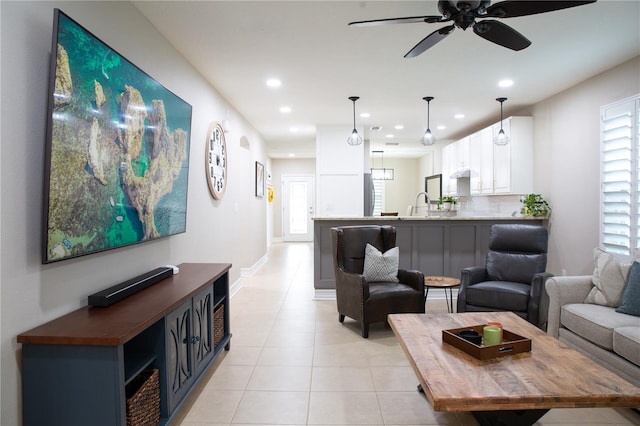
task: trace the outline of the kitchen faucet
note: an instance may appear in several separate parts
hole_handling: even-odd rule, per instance
[[[417,212],[418,208],[418,201],[420,197],[420,196],[424,195],[426,198],[426,216],[429,216],[430,208],[430,198],[427,192],[421,192],[417,194],[415,202],[413,207],[412,208],[412,214],[413,216],[413,212]]]

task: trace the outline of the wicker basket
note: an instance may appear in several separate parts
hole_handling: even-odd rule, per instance
[[[158,369],[149,369],[143,371],[130,382],[126,387],[126,414],[127,426],[137,426],[158,425],[160,418],[160,403],[159,380],[159,374]]]
[[[223,339],[225,334],[224,329],[224,304],[220,304],[215,310],[213,315],[214,319],[214,347],[218,345]]]

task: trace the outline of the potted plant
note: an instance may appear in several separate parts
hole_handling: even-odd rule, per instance
[[[457,203],[457,199],[455,197],[451,196],[444,196],[440,198],[439,203],[443,205],[443,210],[448,211],[450,211],[455,204]]]
[[[522,206],[520,213],[526,216],[535,217],[545,217],[549,215],[551,210],[550,206],[544,198],[539,194],[532,193],[524,196],[520,199]]]

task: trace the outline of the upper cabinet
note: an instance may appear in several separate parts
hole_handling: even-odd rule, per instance
[[[460,141],[443,148],[443,176],[451,176],[454,170],[445,175],[445,164],[467,164],[469,181],[470,195],[507,194],[525,194],[533,191],[533,121],[531,117],[510,117],[502,121],[502,127],[510,139],[508,145],[498,146],[494,144],[494,139],[501,127],[499,123],[481,130]],[[460,147],[465,146],[459,142],[466,140],[466,154],[460,154]],[[461,159],[450,159],[454,153],[462,155]],[[457,145],[457,149],[449,148],[445,156],[445,149],[453,145]],[[449,186],[457,188],[457,183]]]

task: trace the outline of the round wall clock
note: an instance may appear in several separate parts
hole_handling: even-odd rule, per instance
[[[207,133],[205,160],[205,164],[207,180],[210,192],[214,199],[219,200],[223,198],[227,185],[227,150],[224,131],[220,123],[212,122]]]

